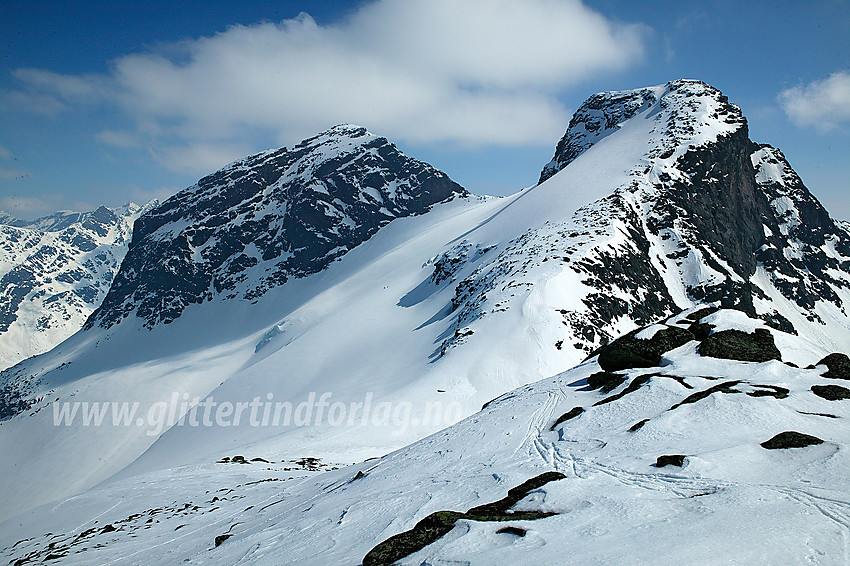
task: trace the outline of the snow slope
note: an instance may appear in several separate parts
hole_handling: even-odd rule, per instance
[[[607,392],[588,386],[588,378],[601,372],[597,356],[555,377],[511,391],[456,425],[381,458],[326,472],[305,462],[208,463],[149,473],[128,481],[113,482],[61,503],[41,507],[0,525],[0,546],[13,563],[102,564],[360,564],[371,549],[437,511],[461,511],[502,499],[509,489],[550,470],[564,476],[530,491],[512,510],[548,513],[542,518],[512,519],[509,515],[496,522],[460,518],[446,534],[400,560],[398,564],[502,564],[514,562],[589,564],[844,564],[848,560],[850,505],[847,474],[848,400],[828,400],[813,392],[820,386],[847,386],[822,365],[799,369],[822,358],[826,350],[800,337],[783,333],[737,311],[699,312],[692,309],[671,318],[645,336],[671,327],[689,328],[697,317],[716,334],[729,329],[767,332],[779,348],[782,361],[747,362],[699,354],[704,345],[693,339],[663,354],[659,366],[618,370],[624,382]],[[768,449],[760,445],[785,430],[814,436],[823,443],[796,448]],[[656,465],[662,455],[682,455],[681,465]],[[577,417],[558,423],[577,406],[584,409]],[[246,451],[248,459],[269,455]]]

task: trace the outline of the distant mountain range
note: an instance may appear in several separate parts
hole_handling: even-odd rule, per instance
[[[821,384],[824,367],[797,371],[774,358],[803,367],[820,362],[829,353],[850,352],[850,233],[846,222],[834,222],[777,149],[750,141],[746,119],[724,94],[699,80],[679,80],[638,90],[594,94],[576,112],[537,184],[505,198],[473,196],[444,174],[358,126],[337,126],[295,146],[265,152],[236,162],[138,216],[121,268],[103,280],[83,328],[52,350],[14,366],[0,376],[0,518],[81,492],[111,477],[115,487],[132,476],[212,482],[219,468],[213,463],[238,450],[274,462],[308,456],[342,464],[390,453],[452,423],[428,421],[426,408],[460,407],[453,419],[474,415],[450,431],[380,461],[381,473],[416,479],[407,498],[392,499],[398,520],[378,523],[358,512],[336,553],[353,552],[352,564],[380,541],[412,527],[432,511],[462,511],[531,476],[527,472],[557,471],[570,477],[607,473],[619,482],[658,494],[701,497],[745,479],[725,472],[712,475],[717,481],[669,480],[638,467],[651,453],[680,449],[698,475],[726,465],[705,453],[730,449],[738,465],[766,466],[755,439],[778,431],[779,423],[760,411],[793,391],[779,410],[783,420],[802,430],[809,421],[822,439],[842,447],[845,439],[802,391]],[[54,426],[52,402],[139,401],[141,414],[175,398],[238,403],[258,399],[292,401],[332,392],[332,402],[412,403],[404,430],[362,422],[359,426],[335,426],[325,421],[295,428],[250,425],[186,427],[171,422],[153,432],[143,426]],[[323,489],[358,495],[372,507],[392,490],[408,490],[406,482],[348,486],[341,471],[323,487],[287,492],[302,506],[339,510],[341,526],[354,501],[345,494],[322,500]],[[718,363],[698,354],[710,335],[727,330],[768,337],[781,347],[770,358]],[[641,363],[609,368],[598,354],[619,338],[648,341],[659,331],[670,330],[674,344]],[[334,539],[332,527],[301,535],[261,559],[293,554],[316,563],[318,541]],[[446,539],[410,563],[461,560],[469,546]],[[600,385],[577,384],[594,372],[621,373],[606,378],[611,394],[635,395],[592,411]],[[555,506],[525,505],[566,517],[566,506],[605,505],[583,492],[554,494]],[[708,390],[708,409],[691,416],[690,408],[662,415],[662,406]],[[785,506],[790,515],[807,506],[814,495],[787,479],[793,475],[794,463],[781,470],[789,496],[805,507]],[[470,465],[438,464],[483,491],[473,496],[436,471],[431,462],[456,462],[460,454]],[[556,412],[575,405],[581,428],[548,428]],[[725,309],[701,326],[690,315],[707,305]],[[476,545],[507,540],[467,524]],[[718,442],[699,445],[697,435],[708,435],[712,419],[723,423]],[[735,418],[757,411],[744,436],[733,432]],[[725,503],[712,508],[727,522],[733,515]],[[33,447],[22,462],[14,457],[14,446]],[[42,279],[58,279],[48,268],[30,271]],[[231,522],[262,521],[258,510]],[[733,491],[754,506],[758,493]],[[714,399],[739,399],[715,412]],[[561,377],[527,387],[524,385],[579,367]],[[646,417],[648,432],[627,431]],[[449,487],[424,487],[434,477]],[[362,464],[356,469],[364,475],[374,468]]]
[[[133,222],[146,208],[131,203],[119,210],[102,207],[90,212],[61,212],[32,221],[19,220],[4,212],[0,212],[0,352],[0,369],[4,369],[22,360],[47,351],[77,331],[105,297],[129,244]]]

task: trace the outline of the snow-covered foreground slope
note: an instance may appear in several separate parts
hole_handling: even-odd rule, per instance
[[[242,160],[190,187],[144,217],[105,304],[81,331],[52,352],[27,361],[2,374],[17,415],[0,423],[0,518],[82,491],[110,478],[122,481],[157,470],[207,465],[235,451],[278,461],[313,456],[336,462],[362,461],[408,444],[477,411],[490,398],[572,367],[608,340],[703,301],[734,306],[812,340],[830,351],[850,351],[850,332],[845,309],[850,285],[850,235],[831,220],[775,150],[749,141],[743,115],[719,91],[697,81],[677,81],[657,87],[596,95],[577,113],[541,183],[503,199],[472,197],[435,169],[404,156],[387,141],[352,125],[335,128],[292,148],[268,152]],[[82,415],[68,425],[54,425],[54,410],[95,401],[110,414],[100,426],[86,425]],[[208,397],[231,414],[195,425],[180,416]],[[112,407],[138,402],[138,412],[123,423],[112,423]],[[272,424],[276,403],[289,403],[295,413],[287,424]],[[313,414],[295,421],[297,407],[312,399]]]
[[[120,209],[99,208],[90,212],[63,212],[28,222],[15,219],[0,212],[0,336],[0,371],[27,358],[47,351],[80,329],[85,321],[104,298],[127,250],[135,219],[146,209],[131,203]]]
[[[130,481],[115,481],[64,502],[41,507],[0,525],[0,546],[13,563],[102,564],[360,564],[370,551],[437,511],[465,512],[442,537],[426,537],[417,545],[393,547],[400,564],[503,564],[516,562],[588,564],[844,564],[849,560],[850,490],[848,483],[848,370],[837,362],[801,369],[822,359],[827,351],[801,338],[774,330],[740,312],[726,310],[710,314],[692,309],[638,333],[633,352],[649,356],[651,339],[659,340],[660,365],[602,373],[602,367],[623,366],[618,344],[569,371],[503,395],[466,420],[388,456],[321,473],[304,471],[310,462],[207,463],[141,475]],[[510,489],[551,470],[563,474],[531,489],[505,512],[490,511],[489,521],[472,508],[504,500]],[[811,437],[807,446],[779,448],[761,444],[788,430]],[[782,358],[759,362],[717,358],[737,351],[750,359]],[[246,450],[248,460],[262,455]]]

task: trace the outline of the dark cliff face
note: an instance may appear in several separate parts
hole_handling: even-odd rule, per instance
[[[833,245],[841,255],[850,256],[850,242],[818,201],[808,190],[778,150],[756,144],[749,140],[746,125],[710,144],[689,150],[676,164],[689,180],[662,186],[664,198],[658,200],[663,226],[670,226],[677,221],[690,227],[696,247],[704,251],[703,257],[711,268],[727,275],[724,282],[687,289],[693,298],[741,309],[754,315],[753,300],[763,294],[751,281],[758,267],[763,268],[781,293],[806,311],[813,309],[817,301],[825,300],[841,308],[841,301],[833,287],[845,287],[846,283],[830,274],[829,269],[850,273],[850,264],[841,262],[823,251],[824,246]],[[792,330],[786,321],[778,321],[786,331]],[[807,317],[816,321],[817,315],[807,311]]]
[[[821,321],[812,310],[818,300],[827,301],[842,310],[844,306],[835,289],[850,288],[842,274],[850,273],[850,235],[837,225],[817,199],[811,194],[780,151],[767,145],[761,145],[752,157],[757,172],[756,178],[759,188],[769,201],[772,221],[765,243],[755,255],[781,293],[806,311],[808,320]],[[838,254],[826,253],[831,247]]]
[[[467,193],[443,173],[400,152],[393,144],[356,126],[339,126],[294,146],[266,152],[241,160],[203,179],[137,220],[129,252],[102,306],[87,322],[88,327],[99,324],[108,328],[133,312],[150,326],[171,321],[180,316],[186,306],[214,298],[254,300],[287,280],[314,274],[367,239],[393,219],[427,212],[433,204]]]
[[[751,276],[755,271],[756,264],[755,253],[765,241],[764,223],[775,223],[769,219],[771,212],[766,196],[757,186],[751,156],[756,147],[749,139],[746,124],[733,133],[705,146],[692,149],[679,159],[678,167],[690,179],[686,182],[675,182],[667,191],[670,202],[693,225],[695,233],[702,241],[711,244],[712,250],[742,276]]]

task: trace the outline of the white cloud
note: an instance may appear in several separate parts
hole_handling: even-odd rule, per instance
[[[183,145],[176,145],[165,148],[150,150],[157,161],[172,170],[192,174],[198,173],[202,174],[217,170],[226,165],[250,153],[251,148],[243,145],[225,143],[209,143],[200,142]]]
[[[14,215],[27,218],[32,218],[36,216],[49,214],[57,210],[58,204],[63,201],[63,197],[58,194],[47,194],[40,196],[20,196],[16,195],[10,196],[0,197],[0,209],[8,212]]]
[[[416,142],[521,145],[550,143],[562,133],[570,115],[557,98],[557,92],[597,73],[622,69],[643,58],[645,28],[614,23],[575,0],[407,0],[378,0],[365,5],[341,22],[322,27],[306,14],[282,22],[232,27],[214,36],[185,41],[156,52],[130,54],[113,61],[112,71],[106,76],[68,76],[35,69],[20,70],[15,74],[27,93],[46,110],[108,100],[136,122],[139,131],[179,147],[170,152],[157,153],[163,163],[175,169],[232,159],[234,150],[256,145],[248,140],[262,136],[280,143],[292,143],[337,123],[356,122],[393,139]],[[99,141],[129,147],[134,136],[103,132]]]
[[[40,69],[23,68],[12,71],[12,76],[25,86],[24,91],[2,91],[0,101],[3,107],[21,108],[44,115],[55,115],[73,106],[84,104],[97,104],[114,97],[115,93],[111,92],[112,86],[110,78],[91,74],[76,76],[62,74]]]
[[[84,75],[80,76],[64,75],[46,70],[31,68],[24,68],[13,71],[13,76],[36,90],[45,90],[50,91],[61,99],[71,102],[94,102],[106,94],[105,86],[109,83],[103,78],[96,75]]]
[[[787,89],[781,92],[778,97],[780,104],[788,116],[799,126],[813,126],[822,131],[827,131],[836,127],[843,122],[850,121],[850,72],[835,72],[826,79],[814,81],[808,84]]]
[[[12,157],[12,153],[6,148],[1,145],[0,146],[0,159],[8,159]]]

